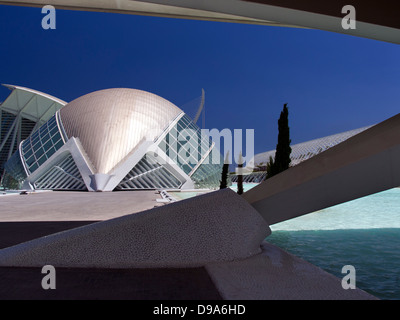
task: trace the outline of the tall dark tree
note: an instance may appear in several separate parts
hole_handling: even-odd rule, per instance
[[[269,160],[266,166],[266,170],[267,174],[266,178],[272,177],[274,174],[273,169],[274,171],[274,159],[271,155],[269,158]]]
[[[222,169],[220,184],[220,189],[224,189],[227,188],[228,184],[229,166],[229,160],[228,155],[229,157],[229,152],[228,152],[225,158],[225,160]]]
[[[273,161],[271,157],[267,167],[267,179],[289,168],[291,160],[290,158],[291,150],[290,143],[291,143],[288,117],[289,113],[288,111],[287,104],[284,104],[283,110],[281,112],[280,117],[278,121],[278,142],[276,148],[275,157]],[[268,166],[270,167],[269,170],[270,172],[268,174]]]
[[[243,161],[242,154],[241,151],[239,155],[238,166],[238,171],[237,188],[237,192],[239,195],[243,194],[243,174],[242,170],[243,166]]]

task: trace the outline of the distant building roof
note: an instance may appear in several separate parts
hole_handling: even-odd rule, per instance
[[[360,128],[336,134],[320,138],[297,144],[291,146],[292,150],[291,155],[291,166],[297,165],[301,162],[310,158],[334,146],[363,131],[373,126],[366,126],[361,128]],[[255,165],[261,166],[266,165],[271,155],[274,159],[275,154],[275,150],[271,150],[266,152],[255,155],[254,161]]]

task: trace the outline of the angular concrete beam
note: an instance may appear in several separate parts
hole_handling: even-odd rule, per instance
[[[138,213],[96,223],[58,233],[0,250],[0,266],[42,266],[48,264],[61,267],[129,268],[134,267],[182,267],[201,266],[211,262],[231,261],[244,259],[261,252],[260,244],[270,233],[269,227],[258,213],[244,200],[229,188]]]
[[[148,1],[128,0],[109,0],[107,1],[101,0],[19,0],[0,0],[0,5],[14,5],[32,7],[42,7],[46,5],[53,5],[57,9],[72,10],[105,12],[151,16],[189,19],[243,23],[276,25],[280,25],[279,23],[256,19],[247,17],[243,17],[240,13],[233,15],[220,12],[214,12],[207,10],[193,9],[182,6],[171,6],[166,3],[156,4]]]
[[[341,13],[347,2],[337,1],[326,1],[312,0],[304,1],[282,0],[177,0],[105,0],[0,0],[0,4],[43,7],[45,5],[53,5],[58,9],[108,12],[190,19],[276,26],[281,26],[301,28],[312,28],[395,43],[400,44],[400,24],[397,16],[400,6],[397,1],[388,1],[380,4],[378,8],[369,1],[361,0],[352,0],[350,4],[355,8],[356,27],[349,29],[342,27],[342,20],[347,17],[347,13]]]
[[[229,300],[377,300],[377,298],[359,288],[348,290],[343,289],[341,279],[308,262],[265,241],[261,244],[262,252],[245,260],[226,262],[222,262],[206,265],[206,269],[224,300]]]
[[[365,196],[392,188],[400,186],[400,114],[399,114],[364,131],[306,161],[283,172],[265,181],[242,195],[263,217],[270,225],[328,207]]]

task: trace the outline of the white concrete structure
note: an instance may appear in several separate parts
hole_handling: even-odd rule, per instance
[[[24,188],[37,189],[102,191],[142,189],[168,189],[218,187],[223,160],[216,163],[215,158],[221,159],[219,152],[209,137],[204,135],[196,124],[180,109],[170,102],[154,94],[139,90],[123,88],[116,88],[97,91],[78,98],[55,111],[52,116],[33,133],[19,144],[19,149],[5,165],[6,172],[22,183]]]
[[[224,299],[374,299],[360,289],[344,290],[339,279],[263,241],[269,233],[269,225],[329,206],[400,185],[400,116],[396,116],[359,134],[263,183],[244,194],[243,198],[229,190],[225,190],[171,204],[137,214],[105,221],[40,238],[0,250],[0,266],[42,266],[48,264],[55,266],[119,268],[154,267],[180,267],[205,266]],[[37,5],[54,4],[66,8],[134,13],[225,21],[268,24],[275,20],[305,27],[313,27],[399,43],[399,27],[361,21],[356,30],[344,31],[341,26],[342,17],[310,12],[268,4],[274,1],[207,0],[203,1],[174,0],[156,1],[29,1],[0,1],[7,4]],[[63,144],[42,163],[37,159],[23,166],[31,176],[30,184],[51,182],[58,175],[64,175],[63,179],[73,186],[79,182],[70,167],[77,165],[85,186],[94,190],[105,190],[115,184],[114,178],[129,171],[118,160],[138,162],[140,157],[135,158],[125,149],[118,147],[114,159],[105,160],[92,152],[93,161],[82,151],[85,143],[61,128],[59,111],[43,130],[54,134]],[[42,164],[50,170],[43,175],[34,176]],[[96,141],[101,148],[108,145],[103,141]],[[69,127],[70,132],[85,132],[75,128]],[[161,5],[150,6],[146,2],[157,2]],[[127,176],[126,184],[134,177]],[[103,169],[98,171],[94,163]],[[61,158],[69,153],[71,157]],[[193,169],[187,175],[194,175]]]
[[[349,10],[343,10],[345,5],[350,4],[339,1],[303,1],[281,0],[187,0],[111,0],[107,1],[93,0],[0,0],[0,4],[6,4],[43,7],[45,5],[53,5],[57,8],[76,10],[94,11],[157,16],[178,18],[253,24],[272,26],[285,26],[318,29],[395,43],[400,44],[400,25],[398,17],[400,6],[396,1],[385,2],[378,7],[365,0],[352,0],[351,4],[355,10],[349,17]],[[348,19],[356,20],[356,28],[347,28]]]
[[[400,134],[400,114],[378,124],[315,156],[261,183],[257,186],[242,195],[261,214],[270,225],[341,203],[392,188],[400,186]]]
[[[3,85],[11,90],[10,94],[3,103],[0,104],[0,175],[3,179],[4,164],[18,148],[21,142],[29,136],[34,131],[50,119],[62,106],[66,105],[66,102],[57,98],[39,91],[19,86]]]
[[[269,227],[257,212],[245,201],[228,188],[217,192],[213,192],[184,201],[180,201],[146,211],[100,222],[45,237],[26,243],[0,250],[0,266],[41,266],[47,264],[63,267],[127,268],[144,267],[188,267],[201,266],[209,262],[240,260],[261,252],[260,244],[270,233]],[[226,206],[218,206],[219,202],[225,202]]]
[[[160,268],[181,268],[204,267],[222,298],[230,300],[289,299],[368,299],[376,298],[360,289],[344,290],[341,284],[341,280],[317,267],[282,250],[264,240],[270,234],[270,230],[264,219],[240,196],[229,189],[225,189],[141,212],[94,223],[46,236],[5,248],[0,250],[0,267],[41,267],[49,264],[57,268],[95,268],[100,271],[105,269],[132,270],[139,268],[155,268],[161,272]],[[82,212],[90,211],[87,207]]]

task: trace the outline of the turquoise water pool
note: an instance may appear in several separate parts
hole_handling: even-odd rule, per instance
[[[344,276],[341,272],[343,265],[353,265],[356,270],[356,286],[372,294],[381,299],[394,300],[400,299],[400,189],[396,188],[322,210],[271,226],[272,234],[266,240],[316,265],[340,278]]]
[[[272,233],[266,240],[340,278],[345,275],[341,273],[343,265],[354,265],[356,272],[356,286],[383,300],[400,300],[400,188],[395,188],[328,208],[280,223],[271,226]],[[244,190],[246,191],[256,186],[256,184],[244,184]],[[237,187],[234,183],[230,188],[236,192]]]
[[[271,230],[291,230],[295,231],[302,230],[326,230],[349,229],[365,229],[400,228],[400,188],[395,188],[389,190],[355,200],[318,211],[271,226]]]
[[[257,183],[243,183],[243,188],[244,192],[245,192],[258,185]],[[237,183],[232,183],[233,184],[229,187],[234,191],[237,192]]]
[[[383,228],[385,229],[317,230],[287,231],[274,231],[266,240],[291,253],[311,263],[340,278],[345,277],[341,272],[343,265],[353,265],[356,271],[356,286],[361,289],[381,299],[390,300],[400,300],[400,229]]]

